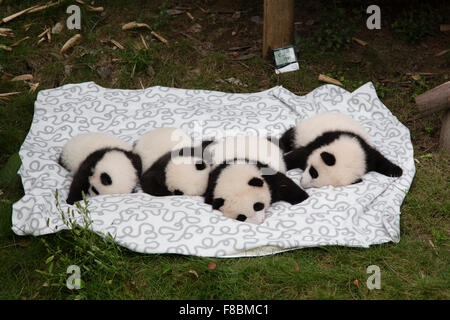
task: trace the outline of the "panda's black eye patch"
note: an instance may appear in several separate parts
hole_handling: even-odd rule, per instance
[[[99,195],[99,191],[93,186],[91,188],[92,192],[93,192],[97,195]]]
[[[247,216],[242,214],[239,214],[236,218],[236,220],[241,221],[245,221],[247,218]]]
[[[198,162],[195,164],[197,170],[204,170],[206,168],[206,164],[202,161]]]
[[[322,159],[325,163],[325,164],[329,166],[333,166],[336,162],[335,156],[334,155],[327,152],[322,152],[320,155]]]
[[[110,176],[107,173],[103,172],[100,176],[101,183],[104,185],[110,185],[112,184],[112,180]]]
[[[225,201],[223,198],[215,198],[213,201],[212,205],[213,209],[219,209],[222,205],[223,207],[223,205]]]
[[[310,176],[314,179],[318,177],[319,176],[317,171],[312,165],[309,170],[309,172]]]
[[[254,203],[253,207],[254,211],[259,211],[263,210],[265,205],[264,204],[260,202],[255,202],[257,203]]]
[[[175,194],[173,195],[184,195],[184,194],[181,190],[177,189],[175,189],[173,193]]]
[[[248,184],[251,186],[262,187],[264,183],[262,179],[254,177],[250,180],[249,180]]]

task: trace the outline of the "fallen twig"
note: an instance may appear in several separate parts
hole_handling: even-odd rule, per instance
[[[12,29],[8,28],[0,28],[0,36],[9,37],[14,37],[14,34]]]
[[[127,23],[126,24],[122,26],[122,30],[130,30],[138,28],[142,28],[142,27],[146,28],[150,30],[152,35],[159,40],[167,45],[168,44],[168,40],[167,40],[163,37],[154,31],[153,32],[151,28],[148,24],[144,23],[138,23],[135,21]]]
[[[38,88],[40,83],[38,82],[36,83],[29,83],[30,87],[29,93],[31,93],[35,92],[37,88]]]
[[[36,5],[31,7],[16,13],[4,18],[1,20],[0,21],[0,25],[4,23],[6,23],[26,13],[35,8],[39,7],[39,5]]]
[[[37,36],[37,38],[40,38],[44,36],[50,29],[51,28],[46,28],[42,33]]]
[[[186,15],[193,21],[195,20],[191,13],[187,12],[186,11]]]
[[[352,41],[353,40],[362,46],[366,46],[368,43],[362,40],[355,37],[352,37]]]
[[[167,45],[168,44],[168,40],[167,40],[155,32],[153,31],[151,31],[151,34],[159,40]]]
[[[322,74],[320,74],[318,78],[319,81],[321,81],[336,85],[340,86],[344,86],[343,85],[340,81],[327,76]]]
[[[0,98],[8,97],[14,95],[20,94],[22,92],[10,92],[8,93],[0,93]]]
[[[117,41],[113,39],[109,40],[118,48],[122,50],[126,49]]]
[[[438,57],[443,55],[450,51],[450,49],[445,49],[447,50],[440,51],[439,53],[435,54],[435,57]]]
[[[60,51],[60,53],[64,53],[65,52],[69,49],[75,45],[75,43],[81,39],[81,35],[80,34],[76,34],[66,42],[63,46]]]
[[[142,34],[140,34],[140,37],[143,44],[146,49],[150,49],[149,48]]]
[[[144,27],[149,29],[150,31],[151,29],[151,28],[148,24],[142,23],[138,23],[135,21],[127,23],[122,26],[122,30],[129,30]]]
[[[26,37],[21,39],[14,43],[9,46],[11,47],[15,47],[17,46],[22,42],[30,38],[31,37],[27,36]]]
[[[10,80],[11,81],[28,81],[33,79],[33,75],[31,74],[22,74],[24,75],[20,75],[15,77]]]
[[[56,2],[50,3],[49,3],[45,5],[39,6],[38,6],[35,8],[28,11],[27,13],[33,13],[41,11],[53,6],[57,5],[61,3],[61,1]]]

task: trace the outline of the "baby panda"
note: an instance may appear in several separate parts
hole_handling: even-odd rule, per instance
[[[303,170],[300,183],[303,188],[320,187],[328,185],[337,186],[344,186],[361,182],[363,175],[370,171],[374,171],[390,177],[398,177],[402,175],[402,169],[387,159],[369,144],[368,134],[363,127],[349,116],[339,113],[324,112],[301,122],[286,131],[280,139],[280,144],[286,153],[285,158],[287,169],[299,168]]]
[[[183,131],[175,128],[159,128],[150,131],[145,134],[139,139],[134,148],[134,152],[141,157],[143,166],[143,173],[140,179],[142,190],[150,195],[159,196],[179,195],[200,196],[205,192],[210,171],[210,167],[202,160],[202,146],[193,147],[193,139]]]
[[[139,180],[141,173],[141,161],[139,157],[131,151],[132,146],[118,138],[108,133],[96,132],[80,134],[70,139],[64,146],[59,158],[59,164],[74,174],[66,202],[69,204],[73,204],[78,201],[82,200],[82,192],[91,196],[107,194],[123,194],[133,192]]]
[[[205,156],[213,167],[211,171],[205,196],[205,202],[212,205],[213,209],[220,210],[226,217],[255,224],[261,224],[265,218],[265,212],[273,202],[286,201],[292,204],[297,204],[308,198],[308,194],[285,175],[286,169],[282,153],[278,146],[267,139],[254,136],[236,136],[212,142],[206,142]]]

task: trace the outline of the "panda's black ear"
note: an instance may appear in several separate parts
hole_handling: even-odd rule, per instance
[[[392,177],[400,177],[403,172],[401,168],[390,161],[383,156],[380,152],[373,148],[369,146],[367,152],[368,153],[367,158],[368,163],[367,166],[369,171],[374,171],[387,176]]]
[[[330,153],[326,152],[322,152],[320,155],[322,159],[325,163],[326,165],[331,166],[335,165],[336,161],[336,159],[334,155]]]
[[[281,137],[279,141],[279,146],[285,153],[291,151],[294,147],[295,127],[292,127],[286,131]]]
[[[214,198],[212,204],[213,209],[217,210],[222,206],[224,205],[225,200],[222,198]]]
[[[154,196],[168,196],[173,194],[169,191],[166,185],[165,174],[164,170],[154,170],[148,169],[142,176],[140,180],[141,187],[144,192]]]
[[[203,150],[209,145],[215,141],[213,140],[204,140],[206,141],[202,141],[201,148],[202,146],[202,150]]]
[[[300,147],[284,155],[284,159],[288,170],[296,168],[299,168],[305,171],[307,159],[309,155],[309,154],[308,150],[304,147]]]
[[[264,179],[266,180],[269,185],[271,193],[271,203],[279,201],[285,201],[293,205],[301,202],[305,200],[309,197],[308,194],[283,173],[278,172],[275,174],[267,175],[263,175]]]

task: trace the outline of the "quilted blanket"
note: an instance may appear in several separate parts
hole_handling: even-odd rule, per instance
[[[249,224],[227,218],[203,202],[203,198],[184,196],[154,197],[141,192],[124,195],[106,195],[88,198],[91,223],[88,227],[100,236],[110,236],[120,245],[137,252],[146,253],[170,253],[211,257],[234,257],[266,255],[299,248],[330,245],[361,247],[400,240],[400,207],[415,175],[412,144],[409,131],[378,98],[373,83],[367,83],[351,93],[335,85],[324,85],[303,96],[298,96],[280,86],[258,93],[238,94],[213,91],[181,89],[157,86],[139,90],[124,90],[104,88],[92,82],[86,82],[40,91],[37,97],[32,125],[19,153],[22,163],[19,170],[25,193],[22,199],[13,205],[12,228],[17,235],[43,235],[70,228],[61,215],[61,211],[74,210],[75,223],[82,225],[86,222],[75,208],[65,203],[72,177],[58,162],[59,154],[64,144],[72,137],[83,132],[103,131],[111,133],[132,144],[148,130],[166,126],[182,128],[196,140],[243,134],[280,137],[283,132],[300,120],[321,112],[337,110],[351,116],[367,129],[372,144],[389,159],[403,168],[403,177],[391,178],[372,172],[365,175],[362,183],[343,187],[327,187],[307,189],[310,198],[296,206],[280,201],[268,208],[266,220],[260,225]],[[292,170],[287,173],[295,182],[299,182],[300,170]],[[59,198],[59,209],[54,195],[57,189]]]

